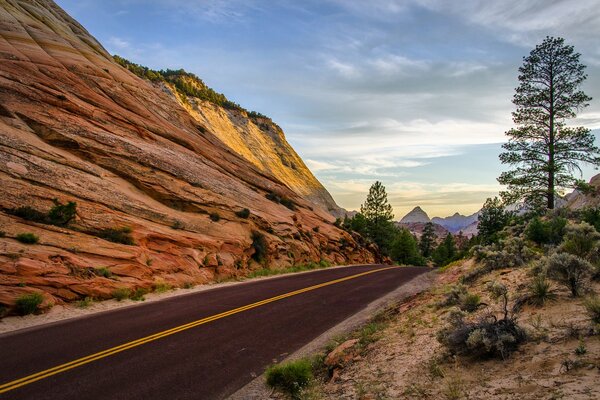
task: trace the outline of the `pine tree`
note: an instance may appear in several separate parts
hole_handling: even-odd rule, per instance
[[[502,147],[507,151],[500,155],[501,163],[510,165],[513,169],[502,173],[498,179],[501,184],[508,186],[502,197],[510,203],[524,199],[530,206],[553,209],[555,196],[560,189],[577,186],[578,181],[573,175],[577,170],[581,176],[580,162],[600,165],[600,149],[594,145],[594,137],[587,128],[579,127],[566,127],[566,119],[575,118],[577,111],[587,106],[591,98],[579,89],[586,77],[585,66],[579,62],[580,54],[574,52],[573,46],[565,45],[563,38],[546,37],[524,60],[523,64],[519,69],[519,84],[513,99],[517,109],[513,114],[513,120],[517,127],[507,132],[510,140]]]
[[[400,229],[395,236],[395,237],[390,246],[390,255],[393,260],[403,265],[423,265],[425,261],[419,252],[416,238],[406,229]]]
[[[370,188],[366,201],[361,206],[360,212],[367,221],[367,231],[370,237],[380,248],[385,254],[392,239],[394,228],[391,222],[393,218],[392,206],[388,203],[387,194],[385,188],[380,181],[376,181]]]
[[[437,266],[443,266],[454,260],[457,254],[455,241],[453,235],[449,232],[443,241],[442,241],[434,251],[432,255],[433,260]]]
[[[424,226],[424,228],[419,245],[422,256],[427,258],[430,257],[435,243],[436,236],[433,223],[429,222]]]
[[[478,217],[478,234],[483,244],[489,244],[495,242],[499,239],[499,234],[509,223],[514,213],[506,211],[505,206],[499,198],[496,197],[487,199]]]

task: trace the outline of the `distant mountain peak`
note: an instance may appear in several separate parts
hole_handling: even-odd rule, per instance
[[[401,223],[426,223],[431,221],[429,217],[425,211],[419,206],[417,206],[400,220]]]

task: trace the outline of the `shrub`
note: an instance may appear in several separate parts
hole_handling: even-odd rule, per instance
[[[544,305],[547,302],[554,299],[556,296],[551,289],[551,286],[547,279],[545,275],[537,275],[533,280],[529,287],[529,293],[530,295],[529,300],[532,304],[540,306]]]
[[[288,198],[286,197],[282,197],[280,201],[280,203],[289,209],[293,211],[296,210],[296,207],[294,202]]]
[[[265,196],[267,199],[276,203],[280,203],[281,199],[277,194],[273,192],[270,192],[265,195]]]
[[[113,297],[118,301],[121,301],[130,297],[131,295],[131,290],[127,288],[116,288],[112,293]]]
[[[91,297],[85,297],[84,299],[80,300],[76,303],[76,306],[79,308],[86,308],[90,306],[92,304],[93,300]]]
[[[469,312],[474,312],[479,308],[481,304],[481,300],[479,295],[470,293],[466,293],[461,299],[459,304],[459,308],[464,311]]]
[[[141,288],[137,288],[134,292],[131,293],[130,299],[136,301],[144,301],[145,299],[145,297],[143,297],[147,294],[147,290]]]
[[[179,230],[184,229],[185,226],[184,225],[180,220],[175,220],[171,226],[171,228],[175,230]]]
[[[35,244],[39,242],[39,237],[36,235],[32,233],[21,233],[16,235],[16,239],[20,242],[26,244]]]
[[[39,293],[31,293],[20,296],[16,301],[15,307],[16,311],[19,315],[23,315],[32,314],[38,311],[39,306],[43,301],[43,296]]]
[[[0,238],[4,238],[6,236],[6,232],[4,231],[0,231]]]
[[[517,325],[515,316],[509,316],[508,303],[508,291],[504,285],[493,282],[487,286],[492,297],[501,300],[503,316],[500,320],[495,315],[487,313],[476,322],[468,322],[464,320],[465,313],[458,309],[451,311],[449,320],[450,325],[441,330],[437,335],[438,341],[442,344],[453,354],[470,356],[476,358],[499,357],[504,359],[525,340],[525,332]]]
[[[584,300],[584,305],[588,314],[594,323],[600,324],[600,296],[590,296]]]
[[[154,284],[153,288],[155,292],[159,293],[163,293],[172,289],[172,286],[169,284],[163,282],[159,282],[159,283]]]
[[[131,235],[132,229],[129,227],[123,227],[121,228],[107,228],[99,231],[98,236],[104,239],[112,242],[117,243],[128,245],[134,245],[135,243]]]
[[[525,231],[525,234],[528,239],[540,245],[545,244],[556,244],[560,243],[565,232],[565,227],[567,223],[567,219],[559,217],[553,218],[547,221],[544,221],[538,217],[534,217],[528,225]]]
[[[250,210],[247,208],[245,208],[241,210],[236,212],[235,214],[240,218],[245,219],[249,218],[250,214]]]
[[[251,236],[252,240],[252,246],[255,251],[252,257],[255,261],[259,262],[259,263],[264,261],[267,255],[268,249],[268,245],[265,236],[261,233],[257,231],[253,231]]]
[[[96,268],[94,271],[96,275],[108,278],[112,277],[112,273],[109,269],[105,267],[100,267],[102,268]]]
[[[446,294],[444,300],[439,303],[438,306],[443,307],[457,306],[460,310],[468,312],[473,312],[477,310],[482,304],[478,295],[469,293],[466,286],[460,283],[452,286]]]
[[[573,297],[579,296],[582,287],[585,282],[590,276],[593,269],[590,263],[583,259],[574,255],[567,253],[558,253],[549,257],[546,266],[548,277],[564,285],[570,290]]]
[[[600,231],[600,207],[598,208],[588,208],[584,209],[581,213],[582,220],[591,225],[594,226],[597,231]]]
[[[313,374],[312,365],[310,361],[306,359],[301,359],[277,365],[270,366],[266,371],[266,382],[268,386],[278,389],[296,399],[300,395],[301,391],[309,385],[313,378]]]
[[[9,213],[15,216],[28,220],[36,222],[44,223],[46,220],[46,214],[39,211],[29,206],[24,206],[18,208],[9,210]]]
[[[213,222],[217,222],[221,219],[220,215],[216,212],[212,212],[214,213],[210,213],[210,218]]]
[[[584,222],[585,223],[569,225],[563,242],[559,248],[559,251],[569,253],[582,258],[587,259],[591,257],[592,253],[600,239],[600,233],[592,226]]]
[[[54,201],[55,205],[48,213],[47,217],[49,223],[53,225],[62,226],[67,225],[70,221],[74,219],[76,215],[76,202],[69,202],[66,204],[62,204],[55,199]]]

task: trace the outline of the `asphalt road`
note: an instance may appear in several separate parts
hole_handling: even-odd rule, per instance
[[[224,399],[262,373],[267,366],[286,357],[324,332],[359,311],[371,302],[397,288],[427,270],[414,267],[390,268],[371,265],[322,270],[239,284],[170,298],[160,301],[45,325],[0,335],[0,399],[145,399]]]

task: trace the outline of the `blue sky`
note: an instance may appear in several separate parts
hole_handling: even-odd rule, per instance
[[[524,56],[547,35],[562,36],[581,53],[589,76],[583,88],[594,99],[574,123],[598,130],[600,121],[600,7],[597,0],[466,0],[459,2],[436,0],[311,0],[299,1],[277,0],[57,0],[58,4],[85,26],[109,51],[153,68],[184,68],[199,75],[207,84],[247,108],[267,114],[283,127],[288,139],[340,205],[351,210],[359,207],[373,181],[382,180],[398,218],[419,204],[431,215],[446,216],[456,211],[467,214],[477,211],[485,199],[501,189],[495,180],[502,168],[497,158],[505,131],[511,127],[512,95],[517,83],[517,69]],[[596,171],[587,167],[583,178],[589,179]]]

